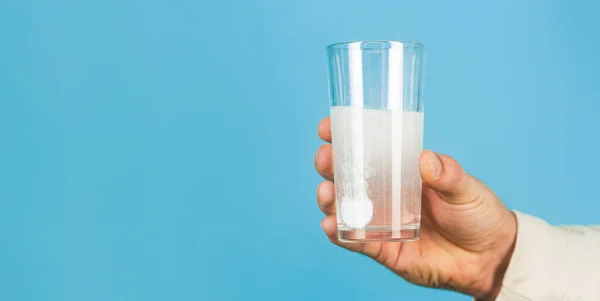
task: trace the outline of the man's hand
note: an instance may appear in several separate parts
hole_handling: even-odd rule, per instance
[[[332,242],[349,250],[361,253],[370,257],[412,283],[425,286],[455,290],[475,297],[481,300],[494,300],[498,293],[514,247],[517,228],[516,218],[487,186],[466,173],[458,163],[451,157],[424,150],[420,158],[420,170],[423,183],[421,234],[420,241],[401,243],[390,242],[358,244],[346,244],[337,240],[337,231],[332,152],[331,144],[324,144],[319,148],[315,157],[315,169],[326,179],[317,187],[317,198],[319,207],[326,215],[321,224],[324,231]],[[327,142],[331,142],[330,118],[326,117],[319,125],[318,132],[320,138]]]

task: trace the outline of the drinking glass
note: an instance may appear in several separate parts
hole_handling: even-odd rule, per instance
[[[333,44],[327,47],[330,106],[338,239],[345,242],[393,241],[411,241],[419,238],[422,184],[419,169],[419,157],[422,150],[423,122],[422,83],[422,73],[424,46],[416,42],[390,41],[359,41]]]

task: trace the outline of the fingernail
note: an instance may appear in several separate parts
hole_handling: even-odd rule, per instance
[[[431,151],[427,151],[429,158],[429,163],[433,171],[433,179],[435,180],[439,178],[441,174],[442,170],[442,165],[440,160],[437,155],[433,152]]]

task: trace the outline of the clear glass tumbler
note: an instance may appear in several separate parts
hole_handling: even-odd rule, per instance
[[[330,104],[338,232],[339,240],[347,242],[393,241],[411,241],[419,238],[422,184],[419,169],[419,157],[422,150],[423,122],[422,85],[423,45],[415,42],[389,41],[359,41],[333,44],[327,47],[329,69]]]

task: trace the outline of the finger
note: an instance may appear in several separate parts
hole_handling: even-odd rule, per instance
[[[483,184],[466,173],[459,163],[449,156],[437,154],[431,151],[425,151],[421,154],[420,161],[420,165],[421,177],[426,185],[434,190],[446,201],[457,204],[462,204],[470,202],[476,199],[486,188]]]
[[[335,214],[335,190],[334,183],[330,181],[321,182],[317,188],[317,197],[318,205],[322,212],[327,215],[331,215]]]
[[[331,132],[331,128],[330,117],[328,116],[321,120],[321,121],[318,126],[318,134],[321,139],[327,142],[331,142],[332,141]]]
[[[370,257],[376,259],[382,254],[381,252],[385,251],[382,247],[382,243],[348,243],[340,242],[338,238],[338,231],[336,219],[335,215],[331,215],[324,218],[321,223],[321,226],[328,238],[334,244],[349,250],[355,252],[361,253]]]
[[[324,144],[318,149],[314,160],[315,168],[320,175],[324,178],[328,180],[333,181],[334,174],[333,171],[333,163],[332,148],[330,144]]]

